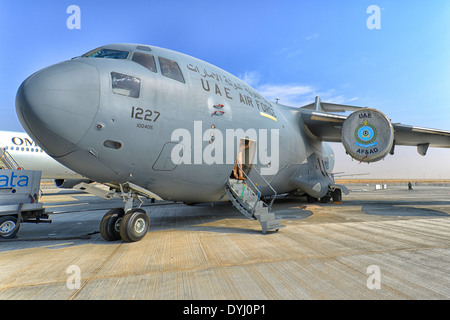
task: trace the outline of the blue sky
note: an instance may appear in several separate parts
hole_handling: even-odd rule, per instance
[[[49,65],[72,58],[104,44],[125,42],[150,44],[182,52],[212,63],[246,80],[269,99],[280,98],[281,103],[299,106],[313,102],[315,96],[320,95],[322,100],[376,108],[384,112],[395,122],[450,130],[450,1],[382,0],[260,1],[215,0],[179,1],[143,1],[138,0],[118,1],[91,0],[27,1],[0,0],[0,95],[0,130],[23,131],[15,112],[15,94],[21,82],[32,73]],[[70,15],[66,11],[70,5],[78,5],[81,10],[81,30],[69,30],[65,24]],[[370,16],[366,11],[370,5],[377,5],[381,10],[381,30],[371,30],[365,25]],[[450,159],[448,150],[436,151],[440,158]],[[450,168],[443,173],[450,178]]]

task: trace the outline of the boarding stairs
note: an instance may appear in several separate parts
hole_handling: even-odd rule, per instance
[[[261,194],[257,186],[244,172],[246,179],[242,180],[234,179],[230,178],[226,184],[225,191],[235,208],[246,217],[254,220],[258,220],[262,228],[262,233],[265,234],[269,231],[273,230],[277,231],[281,228],[286,227],[281,225],[281,220],[276,218],[274,213],[271,212],[272,205],[277,195],[276,192],[269,183],[265,180],[263,176],[258,173],[271,189],[274,193],[271,202],[267,205],[261,198]],[[251,169],[257,172],[255,168]]]
[[[0,167],[3,169],[15,170],[19,169],[23,169],[24,168],[20,168],[19,165],[9,153],[5,148],[0,148]]]

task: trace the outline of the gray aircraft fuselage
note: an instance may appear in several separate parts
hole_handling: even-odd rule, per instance
[[[16,106],[18,115],[26,131],[47,153],[69,168],[90,179],[104,183],[112,182],[119,183],[131,182],[147,189],[165,199],[194,202],[226,200],[224,189],[235,163],[226,160],[227,131],[237,134],[233,141],[234,161],[239,140],[252,131],[258,135],[247,139],[260,141],[263,132],[267,133],[267,145],[264,150],[255,151],[257,160],[250,172],[250,178],[256,182],[262,195],[274,193],[254,170],[270,170],[264,177],[279,194],[300,189],[315,197],[324,197],[333,181],[330,175],[334,162],[332,150],[302,127],[302,112],[297,109],[270,102],[242,80],[217,67],[192,57],[162,48],[129,44],[119,44],[102,47],[106,50],[125,52],[122,56],[108,57],[106,53],[103,58],[90,54],[54,65],[37,72],[24,81],[17,94]],[[216,155],[220,146],[223,151],[222,159],[211,164],[205,161],[204,154]],[[173,151],[180,143],[186,146],[180,154],[180,161],[173,162]],[[189,132],[191,141],[174,137],[174,132]],[[276,160],[271,153],[278,142],[279,155]],[[263,152],[270,161],[260,161],[258,152]],[[175,61],[182,75],[174,71],[167,68],[176,68]],[[215,145],[222,138],[223,143]]]

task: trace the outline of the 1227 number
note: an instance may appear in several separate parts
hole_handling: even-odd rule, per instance
[[[139,119],[140,120],[144,120],[152,122],[156,122],[160,115],[160,112],[156,111],[148,110],[149,109],[145,110],[143,108],[137,107],[136,109],[133,105],[131,112],[131,118]],[[156,116],[156,117],[153,116],[157,115]],[[154,119],[151,118],[154,117]]]

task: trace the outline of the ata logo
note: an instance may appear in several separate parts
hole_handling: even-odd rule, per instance
[[[377,130],[373,125],[369,124],[367,120],[364,120],[363,123],[358,126],[355,130],[354,134],[357,141],[355,144],[360,147],[368,148],[377,145]]]
[[[15,171],[11,171],[11,175],[10,176],[5,174],[4,175],[0,175],[0,188],[8,188],[23,187],[27,187],[29,182],[29,177],[25,175],[19,175],[21,176],[15,175]]]

